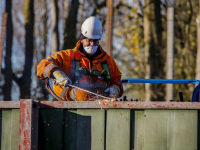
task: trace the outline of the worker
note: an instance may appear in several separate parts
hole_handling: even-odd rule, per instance
[[[80,88],[99,94],[104,95],[115,98],[120,97],[123,93],[123,89],[121,81],[120,83],[121,74],[115,62],[102,48],[99,44],[99,40],[102,38],[103,32],[102,25],[99,19],[95,17],[91,16],[84,21],[81,27],[80,39],[77,43],[74,49],[63,50],[55,53],[47,58],[42,60],[37,67],[37,77],[42,80],[49,78],[56,82],[53,87],[53,90],[56,95],[64,100],[71,101],[84,101],[88,100],[95,99],[95,95],[79,89]],[[64,94],[63,92],[66,87],[68,87],[67,91]],[[73,85],[79,88],[73,88],[68,85]]]

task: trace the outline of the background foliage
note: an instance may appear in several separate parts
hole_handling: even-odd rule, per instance
[[[2,71],[0,78],[0,100],[17,100],[27,98],[42,100],[53,100],[52,96],[45,89],[44,81],[38,80],[36,76],[36,67],[39,62],[56,51],[63,49],[74,48],[75,45],[79,38],[81,25],[86,18],[92,15],[98,17],[103,24],[104,32],[106,32],[105,27],[107,9],[105,0],[56,0],[2,0],[0,3],[0,13],[8,12],[10,21],[7,28],[5,47],[3,54]],[[169,3],[165,0],[114,0],[113,43],[112,55],[122,73],[122,78],[145,78],[148,71],[147,67],[150,66],[150,70],[149,74],[150,78],[166,78],[166,55],[167,9]],[[197,30],[196,19],[199,13],[199,4],[198,0],[177,0],[175,4],[175,42],[174,79],[195,79],[195,75],[197,46]],[[136,99],[145,100],[145,84],[124,84],[125,94],[130,99]],[[178,100],[178,92],[182,90],[185,100],[190,100],[194,86],[184,85],[174,85],[174,100]],[[151,100],[165,100],[165,85],[151,85]],[[104,34],[100,43],[105,50],[106,38]],[[147,38],[151,41],[150,44],[151,48],[147,50],[145,42]],[[149,27],[148,38],[145,29]],[[145,16],[147,19],[145,22]]]

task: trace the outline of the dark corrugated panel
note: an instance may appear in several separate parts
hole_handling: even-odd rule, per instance
[[[1,141],[2,133],[2,110],[0,110],[0,141]],[[0,143],[0,150],[1,150],[1,142]]]
[[[62,150],[63,148],[63,113],[63,109],[40,109],[39,114],[39,124],[38,143],[38,149],[41,150]]]
[[[64,141],[63,139],[64,143],[64,150],[76,150],[76,146],[77,132],[77,117],[76,110],[65,110],[64,113],[64,125],[63,130],[64,128],[64,136],[63,134]]]

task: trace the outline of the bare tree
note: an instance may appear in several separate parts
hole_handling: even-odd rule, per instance
[[[72,48],[74,48],[77,41],[76,35],[77,31],[76,33],[77,16],[79,5],[79,0],[72,0],[71,3],[69,12],[68,17],[66,20],[65,25],[64,36],[64,40],[63,49]]]
[[[1,32],[0,35],[0,78],[1,76],[1,72],[2,66],[1,63],[2,65],[2,61],[4,46],[5,36],[6,32],[7,20],[8,13],[3,13],[2,16]]]
[[[196,63],[196,79],[199,80],[200,80],[200,0],[199,1],[199,13],[196,19],[197,25],[197,48]]]
[[[45,58],[46,57],[46,53],[47,37],[48,32],[47,21],[48,17],[47,16],[47,7],[46,0],[42,0],[44,7],[44,11],[45,9],[43,16],[42,22],[43,26],[42,24],[43,28],[43,39],[44,43],[43,44],[43,48],[41,52],[42,58]],[[39,84],[40,85],[41,85],[43,97],[44,99],[47,98],[48,94],[49,95],[45,87],[45,85],[44,81],[41,81],[40,79]]]
[[[34,44],[34,0],[25,0],[25,22],[26,20],[25,27],[25,60],[25,64],[23,72],[23,81],[20,87],[21,94],[21,98],[25,97],[26,98],[30,98],[31,81],[32,81],[31,77],[31,73],[33,62]]]
[[[107,28],[106,35],[106,42],[107,40],[106,45],[106,50],[109,55],[113,54],[112,53],[112,41],[113,25],[113,0],[107,0],[107,10],[106,25],[106,30]]]
[[[79,16],[80,20],[79,18],[79,23],[81,26],[84,20],[83,19],[84,10],[84,6],[85,0],[80,0],[79,3],[80,1],[79,8],[79,14],[80,18]]]
[[[146,79],[155,78],[163,78],[164,76],[164,68],[163,56],[162,35],[162,31],[161,12],[160,8],[161,2],[160,0],[155,0],[153,1],[149,0],[145,0],[144,3],[144,35],[145,55],[145,60],[146,70],[145,77]],[[146,100],[146,101],[155,100],[164,100],[164,86],[160,84],[155,84],[151,85],[149,84],[145,84]]]
[[[50,1],[51,7],[51,21],[52,37],[52,53],[53,53],[59,50],[59,40],[58,25],[58,10],[59,12],[58,7],[57,0],[52,0]]]
[[[11,96],[12,80],[12,68],[11,59],[12,53],[13,35],[13,31],[12,14],[12,1],[10,0],[6,0],[6,11],[8,14],[7,23],[6,40],[6,48],[5,65],[5,71],[4,73],[5,77],[4,94],[4,100],[8,101],[11,100]]]
[[[47,4],[46,0],[36,0],[35,3],[36,7],[35,8],[35,27],[36,25],[35,34],[35,38],[37,42],[35,43],[36,47],[36,52],[34,56],[35,63],[34,66],[35,71],[37,70],[36,68],[40,61],[46,57],[47,39],[48,32],[47,21],[48,18],[47,13]],[[39,100],[41,99],[46,100],[44,99],[48,99],[48,95],[49,95],[45,87],[45,81],[39,79],[35,77],[34,79],[38,82],[36,82],[37,84],[34,90],[35,95],[33,95],[35,99]]]
[[[14,75],[14,79],[18,85],[20,89],[20,98],[30,98],[31,88],[32,77],[31,79],[32,71],[33,62],[34,44],[34,0],[25,0],[24,8],[25,26],[25,63],[22,75],[22,77],[18,78]]]
[[[167,15],[167,79],[173,79],[174,77],[174,0],[168,2]],[[174,92],[173,84],[167,84],[166,93],[166,99],[167,101],[175,99],[173,97],[173,90]]]

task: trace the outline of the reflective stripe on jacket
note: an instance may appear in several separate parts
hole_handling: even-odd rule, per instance
[[[81,45],[81,41],[78,41],[74,50],[63,50],[59,52],[57,52],[50,56],[46,59],[44,59],[38,64],[37,69],[37,74],[38,78],[43,79],[49,78],[52,70],[53,70],[57,69],[63,71],[73,82],[75,74],[74,76],[74,70],[75,64],[73,60],[80,61],[80,66],[84,69],[90,69],[101,72],[103,71],[102,62],[108,61],[107,62],[109,68],[110,76],[110,80],[108,81],[104,81],[103,79],[96,75],[87,75],[83,74],[80,78],[79,81],[79,85],[76,83],[79,87],[95,92],[97,92],[100,94],[104,94],[105,87],[102,86],[103,84],[108,86],[116,85],[120,88],[120,92],[119,97],[123,94],[123,89],[121,81],[120,83],[121,75],[121,74],[114,60],[104,51],[100,45],[98,47],[98,51],[99,49],[101,53],[90,62],[90,61],[85,54],[80,51]],[[81,101],[88,100],[94,97],[94,96],[78,89],[69,89],[67,93],[62,98],[65,100],[74,100]],[[62,87],[58,85],[54,85],[53,89],[55,93],[55,94],[59,96],[62,91],[64,87]],[[89,87],[88,84],[92,84]],[[102,85],[98,87],[97,87],[98,85]]]

